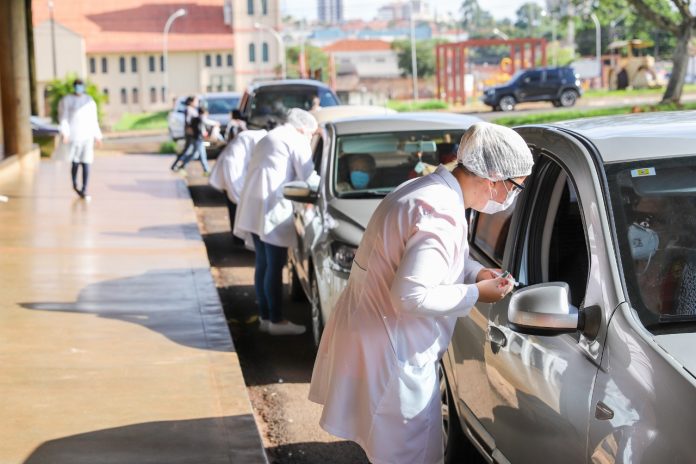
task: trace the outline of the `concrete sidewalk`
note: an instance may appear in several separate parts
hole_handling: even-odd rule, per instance
[[[9,203],[0,203],[0,431],[0,463],[98,464],[103,463],[267,463],[236,354],[229,334],[198,229],[192,203],[183,180],[168,170],[169,158],[154,156],[120,156],[98,156],[93,167],[90,202],[78,199],[70,187],[68,165],[44,160],[35,176],[26,176],[0,185],[0,193],[10,196]]]

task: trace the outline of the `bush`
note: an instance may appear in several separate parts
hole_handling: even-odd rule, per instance
[[[170,140],[163,142],[160,144],[159,153],[164,154],[172,154],[176,153],[177,149],[177,147],[176,142],[172,141],[173,140]]]
[[[69,74],[64,78],[51,81],[47,86],[48,98],[50,105],[50,114],[52,121],[58,123],[58,108],[60,100],[66,95],[73,93],[73,81],[78,78],[76,74]],[[83,80],[85,84],[86,93],[93,98],[97,106],[98,118],[101,124],[103,118],[103,105],[106,101],[106,97],[98,88],[95,84],[87,80]]]

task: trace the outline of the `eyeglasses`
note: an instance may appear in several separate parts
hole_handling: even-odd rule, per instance
[[[520,184],[517,182],[511,179],[507,179],[507,181],[513,184],[513,186],[520,190],[524,190],[524,185]]]

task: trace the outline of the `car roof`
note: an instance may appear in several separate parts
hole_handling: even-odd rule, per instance
[[[440,112],[416,112],[374,116],[362,116],[336,119],[330,123],[335,127],[337,135],[369,133],[396,132],[414,130],[439,130],[443,129],[464,130],[473,124],[481,121],[479,117]]]
[[[199,98],[205,99],[212,98],[240,98],[242,93],[238,92],[210,92],[208,93],[204,93],[199,95]]]
[[[247,91],[256,91],[261,88],[266,87],[298,86],[319,87],[329,89],[328,85],[320,81],[309,79],[287,79],[283,80],[275,80],[254,82],[249,85]]]
[[[364,116],[396,114],[396,111],[383,106],[363,105],[334,105],[336,106],[322,107],[316,111],[312,112],[318,123],[322,124],[333,120]]]
[[[641,113],[626,115],[599,117],[560,122],[549,125],[574,132],[590,140],[597,148],[604,162],[608,163],[696,154],[696,111],[675,111],[671,112]]]

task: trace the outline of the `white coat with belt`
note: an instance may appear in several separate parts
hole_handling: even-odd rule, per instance
[[[263,129],[258,130],[246,130],[238,133],[233,140],[229,142],[218,158],[210,174],[210,184],[218,190],[225,191],[229,199],[232,203],[239,204],[241,194],[248,167],[249,160],[256,145],[260,140],[266,136],[268,132]]]
[[[437,365],[450,341],[457,317],[466,316],[478,298],[478,290],[474,283],[482,265],[469,258],[465,209],[460,185],[450,172],[441,166],[434,173],[405,184],[385,198],[372,216],[355,257],[347,287],[341,295],[324,331],[314,368],[309,399],[324,405],[320,426],[334,435],[355,441],[362,446],[373,464],[439,463],[444,459]]]
[[[243,237],[245,232],[258,235],[262,242],[281,247],[289,247],[295,244],[296,237],[292,220],[293,212],[292,203],[283,197],[283,184],[295,180],[308,180],[313,172],[313,166],[309,139],[289,124],[283,124],[270,131],[256,146],[249,162],[247,173],[235,218],[235,235]]]

